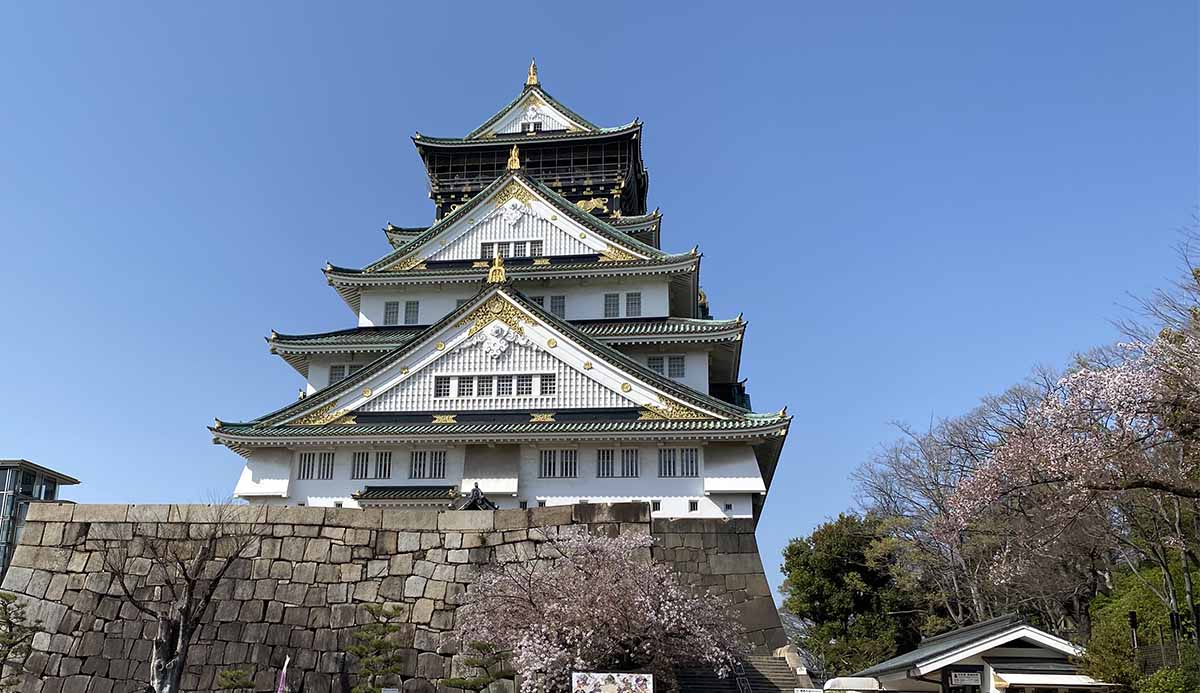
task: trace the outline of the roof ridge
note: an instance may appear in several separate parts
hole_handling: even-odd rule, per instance
[[[513,108],[530,93],[535,93],[540,96],[551,105],[586,129],[597,131],[600,127],[589,121],[553,97],[538,84],[526,84],[518,95],[479,126],[463,137],[464,140],[476,139],[480,137],[482,132],[499,120],[502,116]]]

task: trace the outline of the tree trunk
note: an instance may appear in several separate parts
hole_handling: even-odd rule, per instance
[[[158,620],[158,632],[154,641],[150,674],[152,687],[155,693],[181,693],[180,685],[187,653],[187,642],[181,637],[179,621],[161,615]]]

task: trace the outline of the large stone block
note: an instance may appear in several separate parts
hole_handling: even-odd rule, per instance
[[[73,522],[123,522],[127,521],[129,505],[82,504],[75,507],[72,518]]]
[[[47,502],[45,503],[31,503],[28,510],[26,517],[28,521],[59,522],[71,522],[73,514],[76,504]]]
[[[381,518],[382,528],[392,530],[438,530],[438,512],[426,510],[400,510],[386,509],[381,511]]]
[[[476,511],[447,511],[438,515],[438,529],[443,531],[452,530],[491,531],[495,529],[494,511],[478,510]]]

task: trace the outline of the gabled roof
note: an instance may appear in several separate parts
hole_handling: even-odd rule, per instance
[[[681,420],[691,421],[785,423],[789,420],[784,411],[769,415],[758,415],[694,390],[650,370],[618,351],[599,342],[529,300],[506,284],[489,284],[475,297],[405,344],[373,362],[353,375],[306,398],[246,423],[227,424],[219,420],[211,430],[219,437],[235,433],[271,435],[272,428],[305,428],[336,423],[385,390],[362,386],[391,380],[388,389],[410,373],[399,365],[419,348],[428,350],[431,340],[452,328],[474,322],[471,334],[494,321],[528,320],[529,325],[543,324],[549,332],[593,355],[600,364],[623,374],[626,381],[621,388],[626,397],[643,399],[649,415],[645,422]],[[649,396],[657,392],[658,403],[650,403]],[[431,355],[423,364],[432,363],[439,356]],[[414,375],[424,366],[414,365]]]
[[[601,138],[609,138],[624,135],[634,135],[642,130],[643,122],[636,120],[614,127],[598,127],[594,129],[577,131],[551,130],[531,134],[527,133],[500,134],[488,137],[466,138],[454,138],[430,136],[417,132],[411,138],[415,146],[435,148],[461,148],[506,146],[514,142],[521,143],[528,142],[532,144],[551,143],[574,140],[593,140]]]
[[[406,244],[419,235],[428,229],[428,226],[416,227],[398,227],[388,223],[386,227],[383,229],[390,245],[394,248],[398,248]]]
[[[519,170],[508,172],[488,185],[471,199],[399,248],[362,269],[363,273],[393,271],[401,267],[414,268],[419,262],[420,251],[444,232],[463,219],[470,219],[470,214],[481,205],[500,193],[526,195],[532,193],[549,206],[588,229],[615,247],[618,254],[623,253],[635,259],[667,258],[666,253],[633,238],[602,219],[583,211],[547,186],[534,178],[525,175]],[[509,185],[516,185],[519,189],[509,189]]]
[[[914,670],[919,675],[941,668],[961,659],[978,654],[980,649],[986,650],[1023,638],[1031,640],[1050,649],[1067,654],[1076,654],[1079,649],[1070,643],[1026,624],[1021,617],[1014,613],[924,639],[916,649],[872,666],[853,675],[857,677],[879,677],[897,673],[907,673]]]

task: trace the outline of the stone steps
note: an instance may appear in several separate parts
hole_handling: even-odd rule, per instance
[[[716,677],[713,673],[701,670],[688,670],[679,673],[678,678],[681,691],[685,693],[790,693],[800,685],[794,673],[782,657],[753,656],[742,659],[742,671],[723,679]],[[743,678],[750,687],[739,689],[739,678]]]

